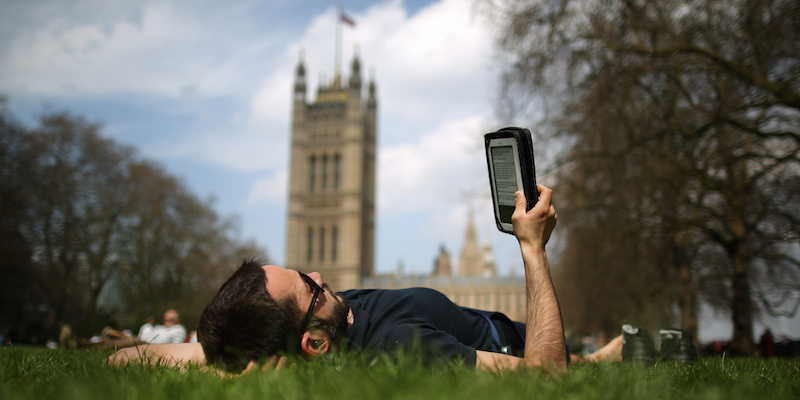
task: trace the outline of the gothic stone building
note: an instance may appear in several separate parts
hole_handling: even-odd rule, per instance
[[[453,270],[447,252],[442,249],[431,276],[374,275],[376,135],[377,105],[375,82],[371,80],[364,98],[359,58],[355,57],[351,64],[350,76],[346,85],[338,72],[330,83],[320,84],[314,103],[307,100],[306,71],[302,60],[298,63],[295,79],[293,108],[287,230],[286,267],[303,271],[318,271],[331,286],[339,290],[367,287],[392,289],[415,286],[431,287],[442,292],[458,304],[467,307],[501,311],[513,319],[525,321],[525,281],[517,277],[497,277],[490,247],[479,248],[471,215],[465,236],[464,247],[460,256],[457,274]]]
[[[439,255],[434,262],[432,275],[415,276],[401,273],[373,276],[362,281],[363,287],[374,287],[392,289],[410,287],[430,287],[443,293],[454,302],[465,307],[502,312],[514,320],[524,322],[526,317],[525,286],[524,275],[498,276],[491,247],[488,243],[480,247],[471,214],[464,235],[463,247],[458,260],[458,266],[454,269],[448,252],[444,247],[440,248]]]

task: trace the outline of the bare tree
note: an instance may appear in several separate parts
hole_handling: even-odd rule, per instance
[[[172,307],[181,309],[184,320],[199,319],[200,312],[232,270],[232,266],[243,258],[252,257],[266,257],[266,252],[253,244],[241,245],[235,238],[234,225],[230,221],[220,218],[213,210],[209,201],[202,201],[188,191],[182,183],[153,162],[137,162],[129,165],[129,182],[125,196],[132,200],[125,218],[126,236],[131,238],[122,249],[119,276],[124,284],[119,286],[126,301],[132,307],[128,310],[139,321],[150,315],[159,315],[164,309]]]
[[[80,144],[87,165],[85,173],[80,176],[80,191],[85,193],[79,233],[79,247],[83,253],[82,275],[79,280],[87,289],[87,306],[89,324],[95,326],[102,323],[98,315],[99,307],[98,303],[101,293],[118,270],[120,263],[119,251],[127,239],[122,230],[123,216],[130,203],[123,190],[126,181],[125,166],[128,161],[133,158],[133,150],[119,145],[94,133],[85,136]]]
[[[87,235],[95,229],[93,214],[102,206],[96,195],[97,188],[108,183],[100,181],[107,165],[102,158],[110,157],[112,165],[120,162],[116,154],[108,153],[109,145],[97,136],[98,126],[64,113],[44,115],[40,121],[40,126],[30,134],[31,157],[34,164],[33,175],[26,177],[33,190],[28,194],[26,201],[31,217],[23,227],[23,234],[29,242],[33,251],[32,264],[39,284],[48,297],[49,311],[47,326],[51,329],[62,320],[68,308],[81,309],[96,287],[86,291],[87,256],[86,246],[90,241]]]
[[[45,303],[44,295],[36,284],[30,268],[32,247],[21,231],[27,220],[29,212],[26,200],[32,193],[29,180],[32,164],[27,141],[27,132],[5,109],[5,99],[0,98],[0,274],[3,278],[0,282],[0,327],[5,330],[12,326],[18,328],[16,332],[6,332],[10,337],[20,333],[19,329],[27,326],[36,321],[35,313],[39,306]]]
[[[788,0],[717,1],[637,0],[528,2],[512,0],[491,8],[503,26],[499,46],[507,58],[503,81],[506,110],[521,110],[534,99],[547,106],[542,133],[570,144],[558,162],[568,203],[581,218],[570,226],[586,234],[571,236],[569,251],[580,251],[581,244],[596,241],[607,244],[613,270],[646,269],[645,279],[657,279],[672,303],[681,307],[683,326],[696,331],[698,298],[731,313],[734,328],[732,347],[743,354],[753,352],[753,319],[758,311],[753,302],[757,299],[766,311],[788,307],[800,291],[800,263],[797,256],[800,158],[800,27],[800,3]],[[584,257],[571,257],[589,264],[571,266],[575,269],[607,268]],[[653,286],[644,279],[639,288]]]

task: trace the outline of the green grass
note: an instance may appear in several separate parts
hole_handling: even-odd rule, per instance
[[[193,367],[183,371],[168,367],[152,367],[137,365],[110,367],[105,365],[106,351],[56,350],[0,347],[0,399],[140,399],[144,400],[209,399],[502,399],[540,398],[551,399],[793,399],[800,398],[800,359],[704,359],[691,366],[665,363],[646,368],[626,363],[571,366],[567,378],[545,378],[535,371],[518,371],[499,376],[491,373],[478,372],[460,365],[432,368],[421,366],[414,357],[395,359],[384,357],[370,362],[353,356],[330,357],[312,362],[298,362],[297,367],[275,372],[258,372],[236,379],[222,379]]]

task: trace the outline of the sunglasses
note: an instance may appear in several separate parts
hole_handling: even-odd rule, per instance
[[[323,287],[316,283],[312,278],[305,274],[301,272],[299,272],[300,277],[305,281],[308,286],[310,291],[313,295],[311,302],[306,315],[301,325],[299,332],[302,334],[308,326],[311,320],[313,310],[316,304],[317,299],[320,292],[323,291]]]

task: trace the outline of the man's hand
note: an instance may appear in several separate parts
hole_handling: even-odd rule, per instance
[[[553,191],[543,185],[536,185],[539,192],[539,200],[530,211],[526,211],[527,203],[525,195],[519,191],[515,193],[516,207],[512,217],[512,221],[514,233],[521,245],[531,245],[544,247],[548,241],[557,221],[557,215],[554,207],[551,202]]]
[[[288,367],[293,367],[297,364],[288,365],[288,358],[285,356],[278,357],[277,355],[271,355],[267,360],[260,368],[263,371],[278,371]],[[259,368],[256,361],[251,360],[245,369],[241,374],[246,374],[251,372]]]
[[[288,365],[288,359],[284,356],[278,357],[277,354],[269,357],[265,363],[259,367],[259,365],[255,360],[251,360],[246,367],[241,373],[234,373],[225,371],[214,366],[205,366],[202,370],[209,372],[221,378],[238,378],[259,369],[262,371],[278,371],[288,367],[293,367],[297,365],[295,364]]]

